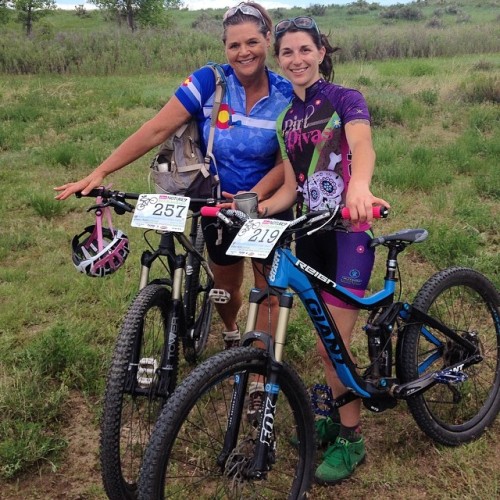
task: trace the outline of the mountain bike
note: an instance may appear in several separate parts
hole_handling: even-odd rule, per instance
[[[182,231],[148,229],[149,225],[156,226],[157,217],[166,213],[175,219],[182,209],[216,201],[185,198],[182,207],[176,204],[176,198],[169,195],[143,195],[100,188],[90,192],[87,196],[97,197],[99,202],[88,210],[100,210],[110,206],[118,214],[149,209],[145,224],[144,238],[149,248],[142,252],[139,291],[128,308],[118,336],[107,378],[101,424],[100,457],[103,480],[106,492],[111,499],[136,498],[136,484],[143,453],[153,425],[162,407],[176,386],[180,361],[180,343],[186,360],[193,365],[206,348],[214,306],[209,294],[213,289],[213,276],[207,262],[205,244],[201,228],[199,211],[187,216],[190,220],[189,236]],[[161,278],[150,279],[150,271],[155,262],[162,268]],[[156,245],[152,243],[153,235],[160,242]],[[223,300],[223,294],[217,293],[218,302]],[[135,206],[129,201],[134,200]]]
[[[397,256],[411,244],[423,242],[428,236],[426,229],[409,229],[373,238],[372,247],[385,246],[388,252],[383,289],[361,299],[295,257],[289,247],[289,238],[300,229],[305,238],[315,230],[342,229],[341,215],[346,211],[335,209],[309,213],[287,224],[282,233],[260,221],[245,221],[244,215],[235,211],[207,209],[201,213],[212,214],[229,227],[241,227],[236,238],[248,243],[247,251],[253,253],[250,243],[267,242],[275,249],[267,290],[251,289],[247,325],[241,347],[217,354],[196,367],[176,390],[163,409],[154,428],[145,454],[139,482],[139,497],[143,499],[180,498],[305,498],[312,482],[316,447],[313,409],[307,389],[295,369],[284,360],[288,324],[294,293],[300,298],[341,380],[349,390],[334,401],[333,406],[337,408],[359,397],[368,409],[378,413],[394,407],[399,400],[405,400],[418,426],[432,439],[445,445],[454,446],[476,439],[495,419],[500,408],[500,299],[498,291],[486,277],[471,269],[455,266],[438,272],[428,279],[411,304],[400,300],[401,288],[395,301],[396,283],[401,280]],[[369,313],[365,327],[368,365],[361,371],[351,359],[336,326],[320,293],[321,289]],[[280,311],[274,338],[255,329],[258,304],[271,293],[278,296]],[[249,385],[256,380],[263,380],[265,393],[259,422],[248,422],[245,413]]]

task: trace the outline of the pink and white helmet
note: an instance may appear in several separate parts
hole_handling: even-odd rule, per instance
[[[78,271],[93,277],[103,277],[111,274],[121,267],[130,252],[129,247],[129,241],[126,235],[120,230],[113,228],[111,222],[111,215],[108,207],[104,207],[96,210],[96,224],[92,226],[88,226],[81,234],[75,236],[72,241],[72,259],[75,266]],[[109,227],[102,227],[102,215],[106,215]],[[101,202],[100,197],[97,202]]]
[[[125,261],[129,253],[129,242],[127,236],[120,230],[112,230],[105,227],[101,229],[100,237],[97,225],[86,227],[81,234],[74,237],[72,243],[72,259],[74,264],[78,271],[94,277],[102,277],[114,273]]]

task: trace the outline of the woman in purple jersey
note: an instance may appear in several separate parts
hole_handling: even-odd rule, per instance
[[[284,74],[292,83],[295,94],[290,104],[281,114],[277,122],[278,135],[285,164],[285,184],[272,198],[260,204],[259,209],[272,214],[297,201],[297,212],[318,210],[341,204],[349,208],[352,220],[346,227],[347,231],[329,231],[298,240],[296,244],[297,256],[323,274],[360,296],[364,295],[373,268],[374,252],[368,245],[372,237],[370,226],[373,205],[390,206],[386,201],[373,195],[369,189],[375,163],[375,156],[371,136],[370,117],[365,100],[360,92],[328,82],[334,72],[331,55],[334,51],[326,36],[321,34],[314,20],[306,16],[280,21],[275,27],[275,55]],[[334,484],[351,475],[355,468],[365,457],[364,439],[361,434],[360,421],[361,400],[357,399],[339,409],[339,417],[316,420],[317,443],[329,446],[315,474],[316,480],[323,484]],[[325,293],[323,296],[348,349],[351,336],[359,311]],[[324,363],[327,381],[336,398],[347,391],[336,374],[322,344],[318,341],[318,348]]]
[[[222,188],[233,195],[238,191],[255,191],[262,201],[283,184],[283,167],[275,131],[276,118],[292,97],[292,89],[289,82],[266,67],[266,56],[271,43],[272,22],[265,8],[255,2],[244,2],[227,10],[223,18],[223,40],[228,64],[222,65],[227,85],[224,99],[225,113],[232,115],[231,127],[227,123],[217,124],[213,152],[217,160]],[[94,188],[101,186],[106,176],[126,166],[163,142],[181,126],[194,116],[207,139],[211,113],[205,112],[211,105],[216,86],[212,71],[206,68],[194,72],[178,90],[158,113],[127,139],[99,166],[84,179],[57,187],[56,199],[63,200],[80,190],[85,195]],[[242,302],[241,286],[243,281],[244,258],[226,256],[226,251],[234,236],[224,231],[221,240],[212,221],[203,221],[203,228],[216,288],[226,290],[230,296],[229,303],[215,304],[225,326],[223,333],[225,348],[238,345],[240,334],[236,321]],[[276,300],[271,298],[272,316],[269,322],[266,307],[260,307],[258,330],[270,331],[278,307]],[[265,262],[253,260],[255,286],[265,288]]]

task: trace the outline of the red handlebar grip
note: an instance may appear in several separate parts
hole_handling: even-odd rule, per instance
[[[382,218],[386,218],[388,215],[388,210],[386,207],[382,206],[376,206],[372,207],[373,218],[379,219]],[[341,217],[344,219],[349,220],[350,218],[350,213],[348,208],[344,206],[341,210]]]
[[[211,217],[216,218],[221,209],[219,208],[221,207],[203,206],[200,211],[202,216],[207,217]]]

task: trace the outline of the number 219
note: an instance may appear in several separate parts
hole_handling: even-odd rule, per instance
[[[256,228],[254,233],[249,239],[249,241],[262,243],[264,242],[269,243],[273,243],[280,234],[280,230],[275,230],[271,231],[267,229]],[[269,237],[267,236],[270,232]]]

